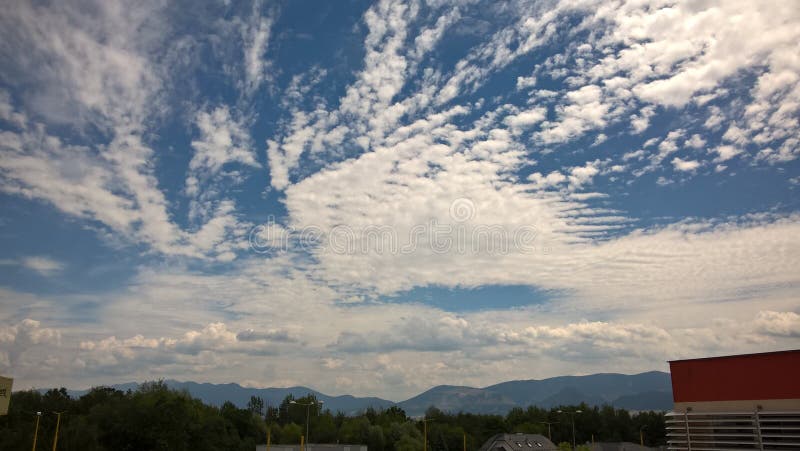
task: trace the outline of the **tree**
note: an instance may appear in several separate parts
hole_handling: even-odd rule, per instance
[[[371,425],[368,419],[364,416],[352,418],[346,418],[339,430],[339,442],[344,443],[357,444],[366,443],[369,438],[369,429]]]
[[[338,430],[334,418],[328,410],[325,413],[316,419],[313,423],[313,435],[315,443],[335,443],[336,441]]]
[[[377,451],[384,451],[385,443],[385,439],[382,428],[379,426],[373,426],[368,427],[366,445],[367,443],[367,449]]]
[[[394,451],[418,451],[423,448],[423,439],[422,435],[416,427],[410,422],[392,423],[389,427],[387,438],[387,449]]]
[[[280,435],[280,444],[299,444],[301,437],[304,433],[304,429],[299,425],[295,423],[290,423],[283,426]]]
[[[0,418],[0,449],[30,449],[37,412],[42,412],[37,450],[49,449],[54,431],[56,417],[52,412],[63,412],[60,430],[59,447],[60,451],[132,451],[136,450],[249,451],[265,440],[267,424],[257,414],[263,411],[263,400],[253,396],[245,409],[228,402],[219,407],[208,406],[185,392],[172,390],[162,381],[144,383],[139,390],[125,392],[106,387],[96,387],[78,399],[72,399],[64,388],[45,391],[12,392],[9,414]],[[460,451],[466,434],[467,448],[474,451],[495,434],[505,432],[547,432],[540,421],[561,422],[553,425],[553,434],[561,449],[568,449],[572,440],[571,422],[556,410],[583,411],[575,416],[576,442],[585,443],[594,435],[597,441],[637,441],[643,427],[646,445],[658,446],[666,443],[664,413],[642,412],[635,415],[612,406],[592,407],[581,405],[559,407],[547,410],[536,407],[511,410],[506,416],[462,413],[452,414],[436,409],[428,409],[428,446],[431,451]],[[311,410],[310,425],[315,442],[366,444],[371,451],[420,451],[423,446],[422,422],[409,420],[404,411],[397,406],[384,410],[369,409],[356,416]],[[287,408],[293,397],[287,396],[280,408],[271,410],[280,413],[278,422],[269,423],[272,444],[298,444],[305,430],[305,408]],[[316,401],[313,395],[296,400],[303,403]]]
[[[254,414],[260,417],[264,415],[264,401],[261,397],[257,396],[251,396],[249,402],[248,400],[247,409]]]

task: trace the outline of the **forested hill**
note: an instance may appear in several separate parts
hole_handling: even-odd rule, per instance
[[[263,399],[256,397],[249,399],[247,408],[239,408],[227,401],[218,407],[209,405],[183,391],[169,389],[163,382],[141,384],[136,390],[122,391],[107,387],[94,388],[79,398],[70,397],[66,389],[12,393],[9,415],[0,418],[0,450],[31,449],[38,412],[41,412],[36,451],[52,449],[57,417],[56,412],[61,412],[58,445],[60,451],[149,450],[191,451],[254,450],[256,444],[265,442],[268,430],[273,444],[298,444],[306,428],[306,411],[298,404],[317,403],[314,395],[298,398],[288,395],[275,407],[268,407]],[[560,410],[582,411],[574,417],[577,443],[585,443],[593,438],[598,441],[638,441],[639,430],[645,430],[645,444],[660,445],[665,443],[664,414],[660,412],[640,412],[636,414],[609,406],[593,407],[584,404],[547,409],[533,407],[512,409],[505,415],[467,414],[448,414],[432,407],[425,412],[429,451],[461,450],[465,439],[467,451],[475,451],[493,434],[507,432],[547,433],[543,422],[552,423],[552,439],[566,447],[572,436],[571,424]],[[366,444],[370,451],[417,451],[423,448],[423,422],[418,418],[411,418],[398,406],[380,410],[372,409],[350,416],[325,410],[309,417],[310,443],[349,443]]]
[[[421,414],[428,406],[435,406],[446,411],[460,412],[505,414],[514,407],[526,407],[532,405],[545,408],[561,405],[583,403],[594,406],[611,405],[632,410],[650,410],[663,411],[672,409],[671,379],[668,373],[654,371],[633,375],[605,373],[582,376],[566,376],[537,380],[523,380],[506,382],[479,389],[469,387],[437,386],[413,398],[398,404],[411,415]]]
[[[631,410],[650,410],[663,411],[672,409],[671,379],[668,373],[653,371],[634,375],[605,373],[582,376],[565,376],[536,380],[509,381],[482,388],[458,386],[437,386],[407,400],[397,403],[376,397],[330,396],[307,387],[271,388],[247,388],[234,383],[226,384],[213,384],[168,380],[164,383],[172,389],[183,390],[208,404],[219,406],[228,401],[241,408],[245,407],[252,396],[261,397],[269,407],[277,405],[287,396],[299,397],[311,394],[323,402],[324,408],[350,415],[372,408],[379,410],[395,405],[403,408],[410,416],[420,416],[431,406],[450,412],[505,414],[515,407],[527,407],[531,405],[546,408],[558,405],[583,403],[594,406],[610,405]],[[137,389],[138,383],[125,383],[111,386],[120,390]],[[84,395],[85,391],[68,391],[72,397]]]
[[[208,404],[219,406],[226,402],[230,402],[241,408],[245,407],[253,395],[260,398],[269,406],[276,406],[287,396],[299,397],[311,394],[323,403],[324,408],[350,415],[363,411],[368,408],[381,409],[393,406],[394,402],[374,397],[355,397],[350,395],[334,396],[327,395],[310,388],[300,386],[285,388],[247,388],[235,383],[222,384],[200,383],[188,381],[165,380],[164,384],[172,389],[186,391],[192,396],[199,399]],[[140,386],[136,383],[124,383],[110,386],[113,388],[125,391],[129,389],[135,390]],[[74,397],[78,397],[84,394],[89,390],[68,390],[69,394]]]

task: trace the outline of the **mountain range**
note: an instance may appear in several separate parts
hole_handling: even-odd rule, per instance
[[[383,409],[396,405],[404,409],[409,416],[422,416],[427,408],[434,406],[444,411],[492,414],[504,414],[514,407],[526,408],[531,405],[547,408],[563,405],[575,405],[583,402],[589,405],[609,405],[630,410],[670,410],[673,405],[670,374],[653,371],[634,375],[605,373],[582,376],[562,376],[539,380],[522,380],[505,382],[482,388],[442,385],[434,387],[405,401],[395,402],[375,397],[357,397],[349,395],[331,396],[306,387],[272,388],[247,388],[234,383],[220,384],[185,382],[170,380],[164,381],[170,388],[187,391],[193,396],[209,404],[216,405],[229,401],[240,407],[246,406],[251,396],[259,396],[269,405],[278,405],[288,395],[300,397],[312,394],[324,403],[324,408],[352,415],[368,408]],[[110,386],[121,390],[136,389],[140,384],[133,382]],[[80,396],[88,390],[69,390],[70,396]]]

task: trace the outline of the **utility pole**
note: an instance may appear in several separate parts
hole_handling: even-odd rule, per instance
[[[548,438],[552,443],[551,429],[551,425],[554,424],[559,424],[559,422],[538,422],[538,424],[546,424],[548,428]]]
[[[424,444],[423,451],[427,451],[427,422],[431,420],[430,419],[424,418],[422,420],[423,424],[424,436]]]
[[[272,425],[271,421],[273,417],[271,407],[267,406],[265,413],[265,419],[267,430],[267,442],[266,451],[270,451],[271,447],[271,425]],[[277,421],[280,412],[275,412],[274,416]]]
[[[572,434],[573,438],[572,443],[573,450],[576,449],[575,427],[575,424],[574,415],[583,412],[580,410],[570,411],[566,411],[558,410],[557,413],[566,413],[570,415],[572,426]]]

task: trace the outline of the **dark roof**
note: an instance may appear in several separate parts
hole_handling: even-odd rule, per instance
[[[489,439],[484,444],[479,451],[549,451],[558,449],[553,443],[544,436],[539,434],[511,433],[505,434],[497,434]]]

